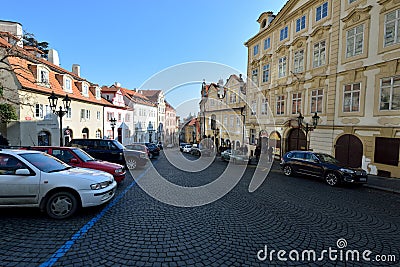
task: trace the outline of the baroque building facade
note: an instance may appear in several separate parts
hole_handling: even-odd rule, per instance
[[[245,43],[248,48],[248,63],[247,76],[253,82],[248,82],[247,91],[248,103],[253,106],[248,109],[246,124],[248,129],[249,143],[255,145],[261,140],[261,132],[266,138],[277,140],[275,152],[278,157],[288,151],[296,149],[303,150],[308,148],[333,155],[341,161],[355,167],[361,167],[372,174],[396,177],[400,177],[399,159],[400,141],[400,71],[399,67],[400,49],[400,38],[396,29],[400,26],[400,2],[392,0],[351,0],[341,1],[325,0],[311,1],[289,0],[276,16],[269,12],[262,13],[258,20],[260,28],[259,32]],[[307,132],[296,121],[300,113],[306,118],[303,120],[310,123],[316,112],[320,118],[315,130]],[[271,116],[265,120],[257,115],[265,103]]]

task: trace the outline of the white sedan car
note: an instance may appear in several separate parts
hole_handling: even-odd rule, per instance
[[[72,167],[53,157],[43,152],[22,150],[0,150],[0,207],[38,207],[46,212],[51,218],[62,219],[67,218],[76,212],[78,208],[83,207],[96,206],[107,202],[114,197],[117,184],[112,175],[101,171]]]
[[[183,148],[183,152],[186,153],[190,153],[192,148],[192,145],[185,145]]]

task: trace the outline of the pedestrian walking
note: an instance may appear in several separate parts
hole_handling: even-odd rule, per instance
[[[271,162],[272,162],[273,158],[273,147],[271,146],[269,146],[268,151],[268,161]]]

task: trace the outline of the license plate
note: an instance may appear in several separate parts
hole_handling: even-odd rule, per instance
[[[365,178],[360,178],[360,180],[359,178],[360,182],[366,182],[368,180]]]

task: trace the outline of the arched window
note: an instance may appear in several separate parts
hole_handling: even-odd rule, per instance
[[[89,138],[89,129],[88,128],[84,128],[82,131],[82,138],[87,139],[85,138]]]
[[[47,146],[51,145],[50,133],[46,131],[42,131],[38,133],[38,145],[41,146]]]

